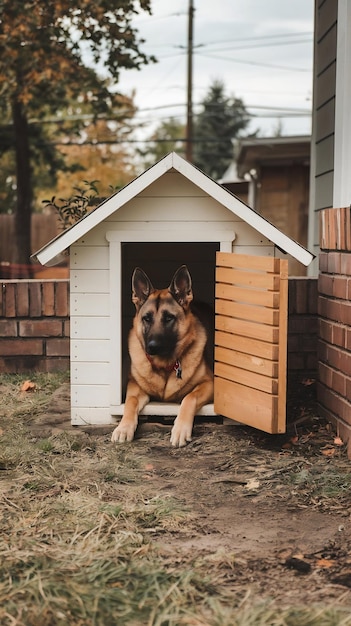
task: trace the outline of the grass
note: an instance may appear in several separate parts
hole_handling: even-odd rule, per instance
[[[351,492],[351,478],[350,463],[344,468],[338,468],[334,469],[324,462],[323,464],[300,469],[289,476],[289,481],[292,485],[292,495],[297,496],[299,500],[305,504],[311,504],[316,506],[321,510],[342,509],[343,507],[347,510]]]
[[[0,376],[0,388],[3,394],[2,413],[0,417],[0,467],[1,489],[0,526],[0,625],[8,626],[189,626],[351,626],[350,610],[342,606],[279,607],[273,599],[263,601],[245,586],[227,584],[238,565],[234,554],[220,552],[202,556],[180,554],[171,544],[168,551],[157,542],[165,533],[176,536],[186,528],[196,528],[196,520],[181,500],[166,493],[154,493],[141,487],[145,471],[145,460],[137,447],[112,447],[106,437],[98,441],[63,432],[40,439],[31,435],[27,425],[33,416],[44,412],[51,395],[68,377],[63,375],[35,375],[36,391],[23,394],[20,389],[24,376]],[[319,484],[312,470],[299,469],[292,478],[292,489],[311,490],[314,498],[317,487],[333,499],[350,489],[350,474],[341,478],[326,472]]]

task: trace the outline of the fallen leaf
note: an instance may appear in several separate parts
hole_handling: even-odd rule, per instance
[[[334,455],[336,451],[336,449],[334,448],[325,448],[327,449],[322,449],[321,452],[324,456],[330,457]]]
[[[36,388],[36,384],[30,381],[31,380],[27,380],[25,381],[24,381],[21,387],[21,392],[32,391]]]
[[[144,468],[146,472],[147,471],[154,471],[154,466],[150,463],[148,464],[146,464]]]
[[[4,435],[3,434],[3,430],[4,429],[0,428],[0,436]]]
[[[334,443],[335,445],[342,446],[344,442],[343,442],[341,438],[337,436],[336,438],[335,436]]]
[[[316,565],[317,567],[325,569],[333,567],[335,563],[333,560],[325,558],[321,558],[316,561]]]
[[[255,490],[259,488],[260,486],[260,482],[255,478],[251,478],[247,483],[244,488],[246,490]]]
[[[290,441],[285,442],[282,446],[283,449],[289,449],[293,446],[297,444],[299,440],[299,438],[296,434],[296,436],[292,436],[289,440]]]

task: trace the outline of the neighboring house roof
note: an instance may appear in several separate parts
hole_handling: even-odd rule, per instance
[[[245,182],[243,179],[238,176],[236,161],[232,161],[227,169],[224,173],[222,177],[223,178],[218,179],[217,182],[222,185],[230,183],[240,183]]]
[[[283,136],[285,137],[257,138],[252,138],[242,139],[237,143],[235,151],[237,155],[236,159],[237,171],[237,176],[242,179],[246,173],[260,165],[285,165],[293,163],[297,161],[309,163],[310,159],[311,136]]]
[[[179,173],[234,214],[251,226],[272,242],[280,249],[289,254],[307,266],[314,258],[312,254],[302,246],[284,234],[268,221],[226,189],[177,154],[173,152],[166,156],[82,218],[75,224],[52,240],[32,256],[44,265],[53,265],[62,260],[62,256],[69,247],[91,230],[165,174],[172,171]]]

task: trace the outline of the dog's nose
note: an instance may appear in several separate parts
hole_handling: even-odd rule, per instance
[[[153,339],[149,341],[147,345],[147,350],[148,354],[152,355],[156,355],[159,354],[160,348],[161,347],[159,342],[157,340]]]

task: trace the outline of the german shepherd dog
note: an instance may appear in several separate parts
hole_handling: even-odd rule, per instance
[[[177,447],[181,447],[191,440],[194,417],[201,407],[213,400],[213,357],[211,353],[210,336],[214,321],[208,318],[208,312],[195,308],[193,301],[192,280],[187,268],[184,264],[176,271],[168,288],[155,290],[145,272],[139,268],[134,269],[132,280],[132,298],[136,311],[128,342],[131,366],[126,395],[124,414],[119,424],[112,433],[112,441],[121,443],[133,440],[138,423],[138,414],[150,400],[181,403],[171,433],[171,445]]]

